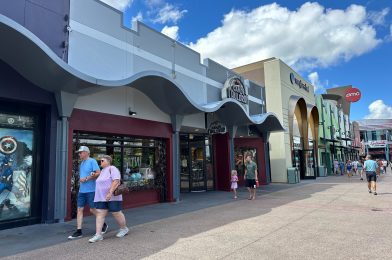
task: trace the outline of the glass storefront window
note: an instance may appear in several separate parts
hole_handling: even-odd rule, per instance
[[[35,122],[34,117],[23,116],[1,113],[0,116],[0,221],[23,218],[31,216],[32,198],[31,196],[34,155],[34,130]]]
[[[74,145],[73,149],[76,151],[80,145],[84,145],[88,146],[90,150],[90,156],[98,161],[102,155],[110,155],[113,160],[112,164],[120,170],[123,182],[128,185],[131,191],[151,189],[159,190],[162,194],[166,192],[166,146],[165,141],[161,139],[141,138],[125,136],[99,135],[79,132],[75,132],[73,141]],[[74,207],[72,216],[76,214],[76,195],[79,188],[79,158],[76,153],[73,160],[73,168],[72,185],[71,189]]]

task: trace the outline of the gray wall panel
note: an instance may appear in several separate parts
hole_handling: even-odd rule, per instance
[[[67,59],[66,50],[63,46],[63,42],[67,42],[68,38],[67,34],[64,29],[68,22],[64,20],[65,15],[69,13],[69,0],[2,0],[2,4],[0,6],[0,13],[12,19],[29,30],[39,38],[55,52],[58,56],[66,61]]]
[[[126,41],[126,34],[123,26],[122,25],[122,13],[98,1],[80,0],[71,0],[71,6],[70,11],[71,19],[76,21],[96,30],[122,40]]]
[[[100,79],[106,79],[117,80],[125,77],[126,75],[132,73],[126,71],[126,66],[127,58],[124,52],[117,48],[108,48],[106,43],[99,41],[95,41],[91,38],[87,36],[74,31],[70,32],[74,37],[70,37],[70,46],[69,61],[76,69]]]
[[[25,10],[26,0],[2,0],[2,5],[1,3],[0,6],[0,13],[12,19],[22,25],[24,25],[24,14]],[[5,5],[3,2],[6,2]]]
[[[255,103],[250,101],[249,104],[249,111],[250,115],[252,115],[261,114],[262,112],[262,105]]]
[[[221,99],[221,89],[216,88],[211,86],[210,85],[207,89],[207,103],[216,102],[216,101]]]

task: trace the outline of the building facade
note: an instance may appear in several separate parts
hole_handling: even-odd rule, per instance
[[[360,134],[361,146],[361,156],[364,156],[368,154],[372,155],[373,158],[380,159],[385,159],[390,162],[392,158],[392,119],[365,119],[356,121],[358,125]]]
[[[0,82],[2,105],[0,109],[0,154],[1,158],[0,228],[43,222],[47,223],[72,219],[75,215],[79,162],[75,152],[80,145],[87,145],[91,151],[91,157],[98,159],[103,153],[113,156],[113,164],[121,170],[123,179],[132,191],[124,200],[124,208],[181,199],[181,192],[196,192],[212,190],[230,190],[230,170],[238,168],[242,184],[245,155],[252,154],[259,167],[259,179],[265,184],[270,181],[268,142],[271,133],[285,130],[275,113],[266,113],[266,97],[264,85],[252,81],[208,59],[200,63],[200,54],[136,21],[131,30],[122,26],[122,13],[96,0],[48,0],[38,4],[25,0],[0,6],[0,74]]]
[[[266,107],[267,111],[274,112],[283,123],[286,131],[278,133],[271,133],[269,140],[269,147],[271,166],[271,182],[288,182],[288,169],[293,167],[298,169],[300,179],[316,178],[318,170],[317,168],[318,152],[319,113],[316,105],[314,93],[314,87],[291,68],[279,59],[273,58],[240,67],[233,70],[259,84],[265,85],[266,91]]]
[[[329,174],[333,174],[333,163],[336,159],[338,162],[350,160],[357,160],[359,157],[359,150],[360,146],[358,129],[355,124],[351,123],[349,119],[349,113],[350,103],[344,99],[344,95],[336,94],[322,94],[316,96],[316,100],[320,118],[319,139],[319,163],[322,168],[320,171],[325,170],[325,175]],[[343,87],[337,88],[345,90],[350,87]],[[334,89],[329,89],[326,91],[334,91]]]

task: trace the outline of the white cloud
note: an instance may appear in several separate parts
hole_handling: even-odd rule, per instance
[[[325,92],[325,88],[324,84],[320,81],[318,72],[313,72],[308,75],[308,78],[310,82],[314,87],[315,89],[314,91],[318,93],[323,93]]]
[[[145,0],[144,2],[146,6],[150,8],[154,8],[155,7],[163,4],[165,2],[162,0]]]
[[[388,42],[392,41],[392,23],[389,28],[390,33],[388,33],[390,34],[385,37],[386,41],[390,41]]]
[[[188,11],[186,10],[179,10],[179,8],[170,4],[166,3],[158,12],[157,17],[152,21],[163,24],[170,22],[175,23],[180,19],[184,16],[183,15]]]
[[[123,11],[132,4],[133,0],[99,0],[111,6],[116,9]]]
[[[384,8],[384,9],[378,12],[376,11],[370,11],[368,15],[370,21],[375,25],[384,25],[385,21],[385,18],[388,14],[390,10],[390,8]]]
[[[168,27],[169,26],[164,26],[164,27],[161,32],[162,33],[175,40],[178,40],[178,34],[179,28],[178,26],[174,26]]]
[[[132,17],[132,22],[139,21],[143,21],[143,16],[141,12],[138,12],[138,14],[136,16]]]
[[[190,43],[190,47],[201,53],[203,57],[211,58],[228,67],[234,67],[272,57],[278,57],[297,70],[310,70],[316,67],[327,67],[335,64],[343,60],[347,61],[356,56],[360,56],[376,47],[383,40],[377,39],[375,28],[370,25],[364,7],[357,5],[351,5],[346,10],[332,9],[326,9],[318,3],[306,2],[297,11],[292,11],[275,3],[258,7],[250,11],[240,10],[233,10],[225,15],[221,26],[209,33],[206,37],[198,39],[195,43]]]
[[[392,107],[387,105],[382,101],[384,100],[376,100],[369,105],[369,110],[370,114],[366,116],[365,115],[365,119],[391,119],[392,117]]]

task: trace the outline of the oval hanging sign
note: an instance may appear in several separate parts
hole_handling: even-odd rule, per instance
[[[349,102],[355,102],[359,101],[361,97],[361,93],[359,89],[355,88],[348,88],[345,92],[345,99]]]

